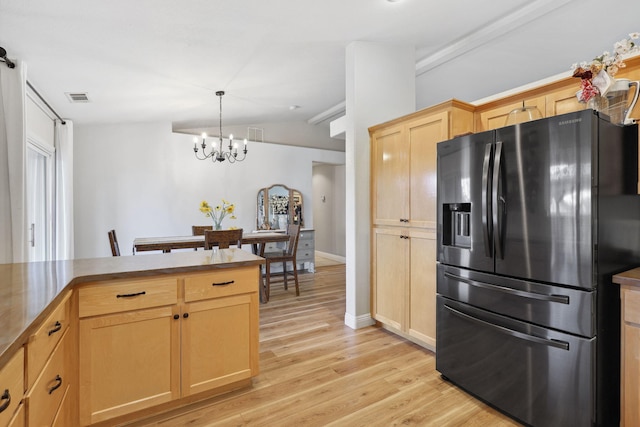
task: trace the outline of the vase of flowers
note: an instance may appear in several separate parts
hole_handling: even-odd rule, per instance
[[[614,89],[618,86],[614,77],[620,69],[626,66],[624,62],[625,57],[640,52],[640,48],[635,41],[640,37],[640,33],[630,33],[628,38],[619,41],[614,44],[614,49],[613,53],[606,51],[601,55],[596,57],[591,61],[572,65],[573,77],[581,78],[580,90],[575,94],[580,102],[587,103],[588,107],[608,113],[611,103],[607,94],[615,92],[615,97],[619,96],[618,91]]]
[[[213,221],[213,225],[215,230],[222,230],[222,221],[228,214],[230,219],[236,219],[236,216],[234,215],[235,209],[235,205],[229,202],[222,198],[222,204],[215,206],[215,208],[209,205],[207,201],[202,201],[200,205],[200,211],[205,214],[206,217],[211,217]]]

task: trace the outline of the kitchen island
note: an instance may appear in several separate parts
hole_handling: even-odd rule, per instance
[[[620,291],[621,313],[620,317],[621,327],[621,365],[620,380],[621,406],[620,427],[640,425],[640,408],[638,404],[640,400],[640,360],[638,356],[640,352],[640,268],[635,268],[613,276],[613,283],[620,285]]]
[[[1,397],[0,426],[13,425],[85,425],[128,420],[170,409],[222,392],[251,384],[251,378],[258,374],[258,313],[259,267],[265,260],[239,248],[162,254],[0,265],[0,320],[0,386],[10,397]]]

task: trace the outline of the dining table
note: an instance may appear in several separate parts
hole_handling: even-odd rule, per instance
[[[205,241],[203,235],[191,235],[187,236],[146,237],[133,239],[133,256],[136,252],[151,251],[161,251],[164,253],[169,253],[174,249],[191,249],[204,248]],[[258,231],[243,233],[242,244],[252,245],[252,252],[256,255],[263,256],[267,243],[289,241],[289,236],[284,232],[268,231]],[[260,282],[260,300],[262,303],[266,302],[264,283],[261,273]]]
[[[187,236],[144,237],[135,238],[133,242],[133,253],[147,251],[160,251],[168,253],[175,249],[191,249],[204,248],[205,241],[203,235],[189,235]],[[282,232],[269,231],[269,232],[254,231],[252,232],[243,233],[242,244],[251,244],[253,253],[260,256],[264,256],[264,250],[267,243],[288,241],[289,237],[286,233]]]

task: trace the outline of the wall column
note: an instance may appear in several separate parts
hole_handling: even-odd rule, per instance
[[[375,125],[415,111],[415,51],[413,46],[403,46],[356,41],[346,47],[346,130],[345,152],[346,174],[345,178],[346,192],[346,303],[345,324],[355,329],[373,324],[370,311],[370,193],[369,183],[370,156],[368,128]]]

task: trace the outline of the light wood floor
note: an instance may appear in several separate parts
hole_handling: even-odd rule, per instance
[[[300,275],[301,296],[296,299],[294,290],[284,291],[279,284],[273,285],[269,303],[261,305],[260,350],[260,374],[254,381],[253,387],[238,391],[136,424],[140,426],[388,426],[402,425],[423,426],[519,426],[515,422],[442,380],[435,370],[435,358],[433,353],[377,327],[370,327],[354,330],[344,325],[345,301],[345,269],[343,265],[318,267],[315,274]]]

